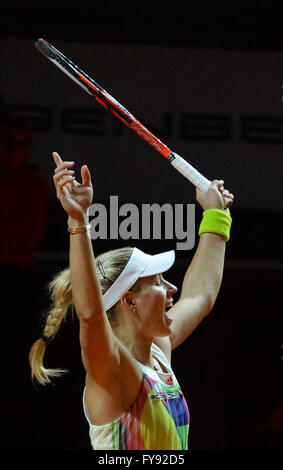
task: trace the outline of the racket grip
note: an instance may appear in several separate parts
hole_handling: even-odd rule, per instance
[[[173,152],[169,155],[168,160],[173,167],[177,170],[195,186],[201,190],[206,191],[210,185],[212,183],[200,173],[196,169],[180,156]],[[229,207],[232,203],[232,200],[224,197],[225,208]]]

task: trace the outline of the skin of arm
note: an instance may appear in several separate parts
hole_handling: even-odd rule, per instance
[[[200,238],[196,252],[185,274],[179,299],[174,306],[170,309],[169,313],[173,320],[172,328],[173,332],[170,336],[171,349],[175,349],[180,344],[191,334],[203,319],[212,310],[221,286],[223,274],[226,243],[222,236],[214,233],[202,233]],[[212,208],[220,209],[228,212],[230,211],[224,208],[224,202],[222,196],[224,190],[223,186],[224,182],[215,180],[205,193],[197,189],[197,199],[204,210]],[[225,197],[229,196],[233,199],[233,195],[225,190]]]
[[[87,231],[74,235],[70,235],[70,243],[69,254],[72,285],[73,300],[78,316],[82,316],[86,319],[96,311],[98,316],[104,313],[104,306],[92,247],[91,240]],[[73,176],[74,172],[72,169],[74,162],[63,162],[57,153],[53,153],[53,157],[57,167],[55,171],[54,181],[57,189],[57,196],[68,215],[68,227],[72,230],[79,227],[86,226],[88,222],[88,210],[93,198],[93,191],[90,174],[86,164],[81,169],[82,184],[78,183]]]
[[[119,360],[118,344],[114,336],[105,312],[103,299],[96,267],[91,241],[88,232],[70,235],[70,248],[69,255],[73,300],[80,325],[80,341],[84,366],[90,377],[101,377],[105,370],[105,359],[115,367]],[[87,225],[88,219],[88,209],[92,201],[93,192],[90,174],[86,164],[81,169],[82,183],[78,183],[72,175],[75,171],[71,170],[74,162],[63,162],[57,153],[52,154],[57,167],[53,178],[57,192],[57,196],[68,215],[68,226],[70,230]]]
[[[69,254],[71,277],[72,283],[73,299],[78,316],[82,316],[86,319],[94,314],[92,313],[96,311],[98,316],[104,313],[104,308],[101,290],[99,284],[99,280],[96,268],[95,261],[90,237],[89,237],[87,232],[83,233],[79,233],[74,236],[70,236]],[[70,216],[68,218],[68,226],[71,230],[88,224],[87,214],[80,219],[75,219]]]

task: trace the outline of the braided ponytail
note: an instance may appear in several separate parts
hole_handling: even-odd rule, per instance
[[[52,281],[47,285],[52,302],[51,308],[47,314],[45,326],[42,337],[35,342],[30,349],[29,358],[31,369],[32,380],[37,380],[41,385],[45,385],[51,382],[50,378],[60,376],[67,371],[63,369],[46,369],[43,364],[43,361],[46,349],[47,342],[51,341],[59,329],[62,322],[65,318],[72,304],[72,294],[70,274],[70,269],[66,268],[54,277]]]
[[[51,378],[59,376],[67,372],[65,369],[49,369],[45,368],[43,363],[47,344],[52,340],[59,329],[62,322],[65,318],[72,305],[73,300],[72,296],[71,275],[70,268],[66,269],[58,273],[48,285],[49,292],[52,302],[51,308],[47,314],[45,325],[42,337],[35,342],[30,349],[29,358],[32,380],[37,382],[43,386],[51,382]],[[130,246],[129,247],[108,251],[96,257],[96,262],[97,270],[100,280],[101,289],[103,294],[109,289],[121,273],[129,260],[133,250]],[[110,325],[114,326],[116,319],[116,305],[106,312]]]

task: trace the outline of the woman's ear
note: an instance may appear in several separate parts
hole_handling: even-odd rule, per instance
[[[133,293],[129,291],[127,291],[122,295],[120,299],[121,305],[122,306],[127,309],[131,311],[135,311],[136,309],[133,296]]]

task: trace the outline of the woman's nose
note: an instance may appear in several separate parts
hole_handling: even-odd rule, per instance
[[[167,283],[167,287],[168,295],[170,296],[175,294],[178,290],[178,288],[174,285],[168,282]]]

